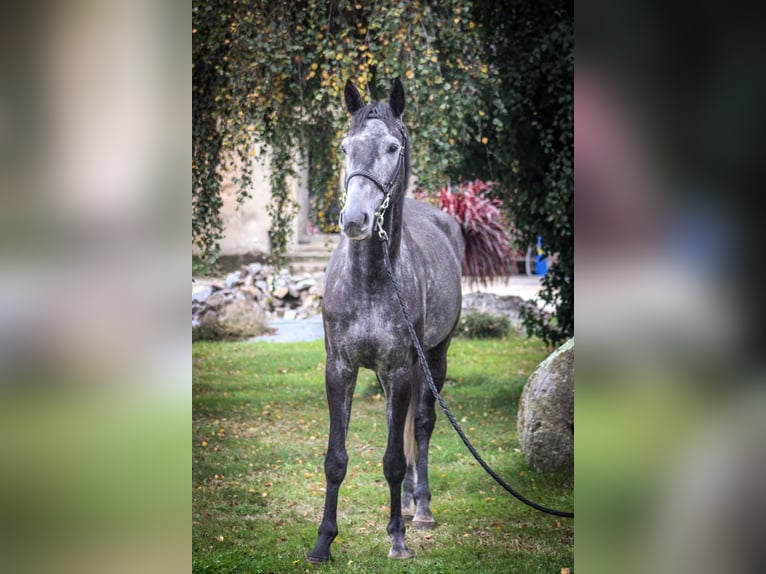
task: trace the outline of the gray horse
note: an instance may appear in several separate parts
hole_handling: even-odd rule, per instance
[[[366,105],[350,80],[345,87],[345,105],[352,116],[351,127],[342,144],[347,158],[344,202],[340,223],[343,236],[328,265],[323,310],[326,355],[326,388],[330,417],[330,428],[325,464],[327,486],[323,518],[318,531],[318,542],[307,558],[317,564],[331,559],[330,546],[337,534],[337,496],[348,467],[346,440],[355,386],[360,366],[374,371],[385,393],[388,439],[382,467],[390,490],[390,518],[387,529],[392,545],[388,556],[399,558],[413,557],[405,542],[405,517],[412,517],[414,527],[433,527],[427,466],[429,443],[436,419],[434,399],[424,379],[395,292],[384,267],[383,248],[388,247],[394,275],[401,288],[410,317],[424,349],[437,387],[441,390],[446,375],[448,346],[459,318],[461,306],[461,266],[464,250],[461,229],[450,216],[426,204],[404,198],[410,171],[409,135],[401,120],[405,105],[404,89],[398,78],[393,84],[388,101]]]

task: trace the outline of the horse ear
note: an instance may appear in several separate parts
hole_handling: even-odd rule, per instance
[[[405,107],[405,97],[403,85],[398,77],[394,80],[389,97],[389,104],[394,114],[398,119],[403,114]]]
[[[357,89],[349,78],[345,86],[344,92],[345,102],[348,112],[353,115],[355,113],[365,105]]]

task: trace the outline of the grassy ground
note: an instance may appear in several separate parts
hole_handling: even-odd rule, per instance
[[[324,351],[322,342],[286,344],[264,343],[196,343],[193,347],[193,572],[387,572],[556,573],[574,566],[573,521],[545,515],[525,507],[496,486],[472,458],[440,412],[431,446],[432,507],[438,527],[430,531],[407,530],[407,544],[415,554],[413,561],[388,560],[389,542],[385,531],[388,515],[388,489],[381,469],[386,436],[383,398],[371,372],[362,371],[357,386],[348,443],[349,467],[339,501],[339,535],[333,546],[333,563],[314,568],[304,557],[314,544],[323,505],[324,486],[323,465],[328,420],[324,389]],[[502,340],[456,340],[451,347],[448,379],[443,397],[489,464],[523,493],[545,505],[563,509],[573,509],[572,476],[535,473],[526,468],[515,431],[515,413],[524,381],[547,352],[539,342],[514,337]]]

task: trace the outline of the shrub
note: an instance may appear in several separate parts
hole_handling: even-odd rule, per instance
[[[510,272],[511,256],[511,239],[508,232],[509,226],[500,209],[501,201],[488,197],[493,182],[475,181],[459,184],[454,192],[449,185],[441,189],[438,198],[438,205],[440,209],[452,215],[461,227],[466,246],[463,264],[463,275],[474,281],[484,282],[495,277],[507,276]],[[428,199],[427,194],[421,191],[417,196]]]
[[[497,316],[484,312],[469,310],[462,315],[456,333],[457,336],[482,339],[491,338],[501,338],[506,336],[510,333],[511,325],[510,321],[507,317],[501,316]]]

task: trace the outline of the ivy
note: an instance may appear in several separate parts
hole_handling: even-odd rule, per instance
[[[238,200],[243,202],[249,195],[254,144],[258,143],[271,168],[269,216],[272,258],[282,264],[296,207],[289,196],[289,178],[294,175],[294,157],[308,155],[312,221],[323,231],[337,231],[340,164],[339,141],[349,122],[342,105],[342,87],[349,78],[372,99],[384,98],[394,77],[403,79],[407,94],[406,121],[413,137],[412,172],[420,185],[437,189],[458,173],[466,144],[485,141],[486,121],[502,110],[497,71],[484,60],[479,28],[471,18],[472,4],[462,0],[393,2],[380,6],[353,0],[296,2],[193,0],[193,239],[207,260],[215,261],[222,232],[220,187],[223,170],[240,169]],[[489,94],[495,97],[479,99],[477,94]]]

